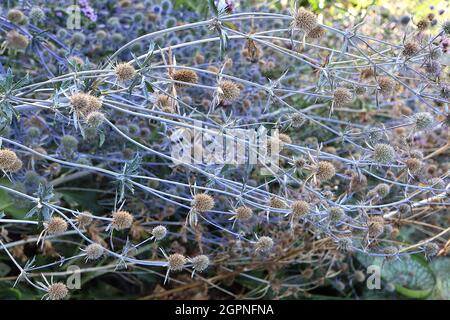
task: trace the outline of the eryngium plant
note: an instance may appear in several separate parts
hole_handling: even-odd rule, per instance
[[[89,297],[91,279],[115,283],[129,277],[127,296],[132,297],[143,287],[145,298],[231,297],[236,298],[301,297],[326,287],[343,296],[357,295],[365,285],[366,267],[378,263],[391,268],[381,276],[385,297],[392,297],[396,288],[419,289],[433,295],[435,282],[399,277],[406,265],[413,271],[437,256],[445,256],[449,248],[449,113],[448,64],[449,23],[445,11],[434,8],[426,18],[404,16],[370,7],[365,14],[337,14],[332,8],[318,11],[292,3],[290,8],[269,7],[245,1],[211,1],[207,18],[182,9],[175,10],[170,1],[80,1],[82,26],[72,30],[55,14],[58,6],[9,7],[4,2],[1,7],[0,108],[1,139],[0,162],[1,253],[3,262],[10,270],[0,285],[4,288],[15,286],[30,296],[57,300],[72,297]],[[226,147],[219,158],[214,148],[224,136],[238,145],[275,155],[278,161],[250,162],[247,157],[238,158]],[[74,264],[82,270],[82,288],[67,287],[65,278]],[[256,146],[249,135],[261,128],[279,132]],[[175,158],[172,149],[181,140],[189,149],[187,158]],[[244,135],[229,135],[239,129]]]

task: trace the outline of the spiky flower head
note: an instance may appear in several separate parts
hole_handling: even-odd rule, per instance
[[[414,120],[416,129],[420,131],[421,130],[431,129],[429,128],[432,127],[432,126],[434,122],[434,119],[431,113],[427,112],[419,112],[421,113],[416,113],[413,118]]]
[[[8,11],[7,15],[7,19],[12,22],[16,24],[18,24],[23,20],[25,16],[24,16],[23,12],[17,9],[12,9]]]
[[[88,245],[85,250],[86,254],[86,258],[89,260],[96,260],[103,256],[104,252],[104,247],[97,243],[93,243],[89,245]]]
[[[212,209],[213,208],[215,204],[214,199],[213,197],[205,193],[198,193],[200,194],[196,194],[192,200],[191,205],[194,210],[194,211],[202,213]]]
[[[336,105],[337,106],[341,106],[349,104],[352,100],[352,93],[346,88],[342,87],[338,87],[334,92],[333,97],[334,102]]]
[[[207,269],[210,263],[210,259],[205,255],[200,255],[191,259],[192,265],[195,271],[201,272]]]
[[[252,217],[253,213],[252,209],[248,207],[244,206],[239,206],[241,207],[236,208],[235,213],[236,219],[239,220],[243,221],[247,221]]]
[[[430,24],[431,23],[427,20],[423,19],[424,20],[420,20],[417,24],[418,25],[416,25],[419,31],[424,31],[429,28]]]
[[[274,244],[273,240],[269,237],[265,236],[263,236],[259,238],[255,245],[256,249],[256,251],[266,252],[270,250],[273,246]]]
[[[336,245],[338,250],[342,252],[347,252],[351,251],[352,242],[351,238],[347,237],[343,237],[338,239]]]
[[[86,118],[86,122],[89,127],[96,128],[100,127],[104,122],[105,118],[105,116],[103,113],[96,111],[94,111],[87,114]]]
[[[87,211],[83,211],[82,214],[78,214],[76,218],[76,221],[80,227],[81,228],[85,228],[91,224],[93,220],[92,214],[91,213]]]
[[[76,112],[81,115],[85,116],[93,112],[98,111],[100,110],[102,105],[102,101],[97,97],[81,92],[80,93],[76,93],[70,97],[70,103],[75,112]]]
[[[34,6],[33,6],[30,11],[29,16],[32,21],[39,22],[43,21],[45,18],[45,13],[40,7]]]
[[[411,173],[415,174],[419,173],[422,167],[422,163],[420,159],[414,158],[410,158],[405,161],[406,166]]]
[[[403,49],[402,54],[407,57],[410,57],[416,54],[418,51],[420,47],[418,43],[414,41],[409,41],[404,44],[404,48]]]
[[[160,240],[164,239],[167,234],[167,230],[165,226],[160,225],[153,228],[152,232],[151,232],[154,238],[159,241]]]
[[[78,141],[74,136],[70,135],[64,135],[61,139],[61,146],[66,150],[76,150],[78,146]]]
[[[49,300],[61,300],[65,298],[68,294],[68,290],[65,284],[61,282],[57,282],[50,285],[47,290]]]
[[[390,187],[388,184],[384,183],[380,183],[374,188],[374,192],[380,197],[382,198],[386,197],[389,193],[390,191]]]
[[[426,257],[429,258],[433,257],[437,255],[439,251],[439,247],[436,243],[432,242],[428,242],[423,246],[424,252]]]
[[[377,162],[384,164],[390,163],[391,162],[395,159],[396,155],[395,151],[393,147],[389,145],[380,143],[375,145],[373,153],[373,159]]]
[[[65,232],[67,230],[68,226],[67,222],[62,218],[60,217],[52,217],[50,221],[45,223],[48,234],[52,235],[61,234]]]
[[[132,224],[134,219],[132,215],[127,211],[121,210],[122,211],[117,211],[113,213],[113,217],[111,225],[113,229],[118,230],[123,230],[131,227]]]
[[[331,221],[336,222],[341,220],[341,219],[344,215],[344,210],[338,207],[333,207],[328,210],[328,216]]]
[[[328,161],[319,161],[315,167],[314,170],[315,177],[320,181],[325,181],[329,180],[335,176],[336,172],[335,166],[330,162]]]
[[[438,61],[431,60],[425,64],[424,68],[427,73],[431,76],[436,76],[436,77],[440,75],[442,70],[442,66],[440,62]]]
[[[309,204],[305,201],[301,200],[297,200],[292,203],[291,208],[292,213],[297,216],[302,216],[310,212],[310,208]]]
[[[14,172],[19,171],[22,166],[22,161],[19,159],[14,151],[7,149],[0,149],[0,170]]]
[[[7,33],[6,38],[6,43],[8,48],[13,49],[22,50],[20,49],[25,49],[28,47],[29,41],[27,37],[19,33],[15,30],[12,30]]]
[[[239,98],[240,94],[241,91],[239,87],[235,82],[228,80],[223,80],[219,82],[219,87],[218,85],[219,91],[219,97],[223,100],[225,100],[231,102],[235,101]]]
[[[124,82],[133,79],[136,73],[135,69],[131,64],[127,63],[120,63],[116,65],[115,69],[115,73],[118,81],[120,82]]]
[[[270,207],[274,208],[281,209],[285,208],[286,206],[285,202],[280,198],[275,196],[274,196],[270,198],[269,203]]]
[[[325,35],[326,31],[323,27],[319,26],[317,26],[313,28],[307,33],[307,38],[314,39],[319,39],[323,37]]]
[[[293,27],[307,33],[309,32],[317,26],[317,16],[313,13],[310,11],[303,9],[305,8],[300,7],[296,12],[294,12],[292,24]]]
[[[395,87],[395,82],[392,78],[385,76],[383,77],[379,77],[378,80],[378,84],[381,94],[386,95],[386,96],[392,94],[393,91]]]
[[[176,69],[176,70],[172,72],[171,76],[173,80],[178,81],[175,85],[176,87],[181,88],[188,86],[191,84],[195,84],[198,83],[199,78],[196,72],[190,69]],[[183,83],[178,83],[178,82],[182,82]]]
[[[387,256],[385,258],[388,260],[390,260],[396,257],[399,251],[397,247],[395,246],[388,246],[383,249],[383,253]]]
[[[169,270],[174,271],[181,271],[186,263],[186,259],[182,254],[176,253],[174,254],[173,254],[168,257],[168,264]]]
[[[371,238],[376,238],[380,236],[381,236],[384,231],[384,220],[382,216],[378,215],[377,216],[373,216],[369,218],[368,223],[368,233]]]
[[[442,27],[442,29],[447,36],[450,36],[450,20],[446,20],[448,21],[443,22]]]

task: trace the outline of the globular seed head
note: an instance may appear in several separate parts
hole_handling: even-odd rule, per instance
[[[442,29],[447,36],[449,36],[450,34],[450,20],[448,20],[442,23]]]
[[[235,101],[239,98],[240,94],[241,91],[239,87],[235,82],[228,80],[223,80],[219,82],[219,97],[224,100],[231,102]]]
[[[20,49],[25,49],[28,47],[29,41],[27,37],[19,33],[15,30],[12,30],[7,33],[6,38],[6,43],[8,48],[13,49],[22,50]]]
[[[376,144],[374,148],[373,155],[373,159],[377,162],[384,164],[386,164],[395,160],[396,154],[394,149],[392,146],[385,144]]]
[[[295,12],[294,12],[292,24],[292,26],[303,31],[307,33],[309,32],[317,26],[317,16],[313,13],[310,11],[303,9],[305,8],[300,8]]]
[[[165,226],[159,225],[161,226],[155,226],[157,227],[153,228],[152,232],[151,232],[155,239],[159,241],[160,240],[164,239],[167,234],[167,230]]]
[[[291,123],[292,127],[297,128],[298,128],[304,123],[304,119],[302,115],[299,113],[293,113],[291,117]]]
[[[16,154],[14,151],[7,149],[0,149],[0,170],[9,171],[12,166],[13,168],[15,164],[18,159]]]
[[[278,138],[282,143],[282,146],[284,146],[284,144],[292,144],[292,139],[289,137],[290,136],[284,133],[279,133]]]
[[[425,256],[428,258],[429,258],[433,257],[437,255],[439,251],[439,247],[436,243],[432,242],[427,242],[423,247]]]
[[[431,76],[433,76],[437,77],[440,75],[442,70],[442,66],[440,62],[439,61],[431,60],[425,64],[424,68],[427,73]]]
[[[97,40],[103,40],[107,38],[108,34],[105,30],[98,30],[95,35]]]
[[[377,216],[373,216],[369,217],[368,224],[368,233],[371,238],[376,238],[382,235],[384,231],[384,220],[382,216],[380,215],[375,215]]]
[[[17,158],[11,165],[8,169],[7,167],[7,171],[13,172],[13,173],[17,172],[22,168],[23,164],[23,162],[19,159]]]
[[[46,223],[46,229],[49,235],[54,235],[63,233],[67,230],[68,226],[67,222],[62,218],[60,217],[52,217],[50,221]]]
[[[286,207],[286,205],[284,201],[278,197],[274,196],[270,198],[269,202],[269,206],[273,208],[282,209]]]
[[[292,203],[291,208],[292,213],[297,216],[302,216],[309,213],[310,209],[310,208],[309,204],[305,201],[301,200],[297,200]]]
[[[273,240],[269,237],[265,236],[259,238],[255,245],[256,249],[256,251],[266,252],[273,248],[274,243]]]
[[[395,81],[391,78],[386,76],[384,77],[379,77],[378,79],[378,83],[379,89],[381,93],[382,94],[388,96],[386,95],[391,95],[395,87]]]
[[[344,210],[338,207],[333,207],[328,210],[328,216],[331,222],[337,222],[341,220],[344,215]]]
[[[420,20],[417,24],[418,25],[416,25],[419,31],[423,31],[429,28],[430,24],[431,23],[427,20],[423,19],[424,20]]]
[[[103,256],[104,252],[104,247],[97,243],[93,243],[89,245],[88,245],[85,250],[86,254],[86,258],[89,260],[96,260]]]
[[[390,190],[390,186],[385,183],[379,183],[374,189],[375,193],[380,197],[383,198],[387,196],[389,194]]]
[[[100,109],[102,105],[102,101],[97,97],[85,93],[79,92],[81,93],[76,93],[70,97],[70,103],[75,112],[76,112],[81,115],[85,116],[90,113],[96,111],[100,110]]]
[[[91,213],[87,211],[83,211],[82,214],[78,214],[76,218],[76,221],[81,228],[85,228],[91,224],[93,220],[92,214]]]
[[[385,259],[390,260],[395,258],[399,251],[397,247],[393,246],[388,246],[383,249],[383,253],[386,255]]]
[[[420,159],[414,158],[410,158],[405,161],[405,164],[408,169],[411,173],[415,174],[419,173],[422,167],[422,163]]]
[[[22,11],[21,11],[17,9],[12,9],[8,11],[7,15],[7,19],[12,22],[17,24],[21,22],[24,18],[25,17]]]
[[[323,37],[325,35],[326,31],[323,27],[319,26],[317,26],[313,28],[307,33],[307,38],[314,39],[319,39]]]
[[[181,254],[176,253],[174,254],[173,254],[168,257],[168,266],[170,271],[181,271],[186,263],[186,258]]]
[[[338,89],[337,87],[333,94],[333,99],[336,106],[342,106],[348,104],[352,101],[352,93],[348,89],[343,87],[339,87]]]
[[[207,269],[210,263],[210,259],[205,255],[200,255],[191,259],[191,262],[193,267],[195,271],[201,272]]]
[[[194,84],[198,83],[198,76],[196,72],[192,70],[188,69],[177,69],[173,71],[171,75],[172,79],[176,81],[182,82],[184,83],[175,83],[175,86],[179,88],[185,87],[191,85],[189,84]]]
[[[196,194],[192,200],[191,205],[195,212],[205,212],[212,209],[213,208],[215,204],[214,199],[213,197],[205,193],[198,193],[200,194]]]
[[[403,204],[399,206],[398,211],[402,217],[404,217],[408,216],[411,212],[411,208],[410,206],[406,204]]]
[[[65,150],[69,151],[76,150],[78,146],[78,141],[74,136],[70,135],[64,135],[61,139],[61,145]]]
[[[74,45],[83,45],[86,41],[86,37],[83,33],[78,31],[73,33],[71,39],[71,43]]]
[[[97,128],[101,126],[104,122],[105,118],[105,115],[102,113],[97,111],[93,111],[86,116],[86,122],[89,127]]]
[[[320,181],[325,181],[329,180],[335,176],[336,172],[336,170],[334,166],[331,162],[325,161],[319,161],[315,167],[314,170],[315,177]]]
[[[235,213],[236,220],[247,221],[252,217],[253,213],[252,209],[248,207],[244,206],[239,206],[241,207],[236,208]]]
[[[31,8],[29,15],[30,19],[33,21],[41,22],[42,21],[45,19],[45,12],[39,7],[35,6]]]
[[[131,227],[132,224],[134,219],[132,215],[127,211],[121,210],[122,211],[117,211],[113,213],[113,217],[111,225],[113,229],[118,230],[123,230]]]
[[[68,294],[68,290],[65,284],[61,282],[56,282],[58,283],[51,284],[48,288],[48,298],[51,300],[61,300],[65,298]]]
[[[351,238],[348,237],[338,238],[336,245],[338,250],[342,252],[347,252],[351,251],[352,242]]]
[[[116,65],[115,69],[115,73],[118,81],[123,82],[133,79],[136,73],[135,69],[131,64],[127,63],[120,63]]]
[[[404,45],[402,53],[404,56],[409,57],[414,56],[418,51],[420,47],[418,43],[414,41],[409,41],[404,44]]]
[[[403,25],[407,25],[410,21],[411,19],[409,15],[405,15],[401,17],[400,18],[400,23]]]

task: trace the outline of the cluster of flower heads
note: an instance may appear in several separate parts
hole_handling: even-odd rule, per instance
[[[448,47],[450,23],[444,19],[445,13],[431,8],[426,18],[392,17],[369,11],[363,22],[346,16],[336,19],[329,11],[317,12],[299,6],[280,10],[219,0],[206,19],[190,11],[174,9],[170,1],[80,1],[82,18],[80,29],[64,28],[66,12],[59,6],[0,7],[0,36],[3,54],[0,58],[0,169],[3,175],[0,187],[12,205],[6,206],[0,220],[2,231],[1,252],[10,258],[21,282],[44,292],[44,298],[59,300],[84,289],[70,293],[62,278],[57,282],[39,282],[30,276],[75,262],[82,268],[113,270],[140,267],[162,278],[161,285],[183,286],[195,281],[209,288],[229,288],[223,292],[232,295],[230,282],[242,279],[254,281],[259,290],[246,292],[247,297],[256,297],[262,292],[280,296],[300,295],[330,283],[341,292],[347,291],[346,281],[364,282],[364,270],[348,260],[360,255],[396,261],[421,253],[428,259],[448,254],[449,184],[450,126]],[[263,127],[280,133],[268,139],[266,149],[279,160],[271,163],[226,163],[205,161],[212,153],[206,142],[217,142],[220,132],[233,129],[253,130]],[[182,160],[174,157],[173,141],[178,136],[195,137],[187,142],[193,153]],[[47,263],[37,264],[33,256],[45,257]],[[214,286],[207,278],[221,274]],[[246,145],[246,137],[237,137],[237,143]],[[202,162],[193,156],[200,151]],[[154,297],[166,297],[163,290]]]

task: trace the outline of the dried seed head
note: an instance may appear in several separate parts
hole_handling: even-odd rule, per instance
[[[201,212],[205,212],[212,209],[214,207],[215,203],[213,197],[205,193],[200,193],[195,195],[191,203],[191,205],[194,210],[194,211]]]
[[[36,21],[38,22],[43,21],[45,17],[45,12],[39,7],[35,6],[33,7],[32,7],[29,14],[30,18],[32,21]]]
[[[86,247],[86,258],[89,260],[96,260],[103,256],[104,252],[104,249],[100,244],[96,243],[92,243]]]
[[[323,27],[319,26],[316,26],[307,33],[307,38],[314,39],[319,39],[323,37],[325,35],[326,31]]]
[[[219,95],[222,100],[224,100],[232,102],[238,99],[241,91],[239,87],[235,82],[228,80],[221,80],[219,84]]]
[[[336,244],[338,250],[342,252],[347,252],[351,251],[352,242],[351,238],[345,237],[338,239],[337,243]]]
[[[21,160],[17,158],[8,169],[8,171],[13,172],[13,173],[17,172],[21,169],[23,164]]]
[[[209,265],[210,263],[210,259],[205,255],[200,255],[195,257],[191,260],[192,264],[192,265],[195,271],[201,272],[205,270]]]
[[[24,49],[28,47],[29,41],[27,37],[19,33],[15,30],[12,30],[7,33],[6,39],[6,43],[8,47],[8,48],[13,49],[18,49],[16,50]]]
[[[294,215],[298,216],[302,216],[309,213],[310,209],[310,208],[309,204],[306,201],[300,200],[296,201],[294,201],[291,206],[291,210]]]
[[[410,158],[405,161],[405,163],[408,169],[411,173],[415,174],[419,173],[422,167],[422,163],[420,159],[414,158]]]
[[[198,81],[198,76],[196,72],[192,70],[188,69],[176,69],[171,75],[172,79],[176,81],[182,82],[184,83],[175,83],[175,87],[182,88],[188,86],[191,84],[196,84]]]
[[[341,219],[344,215],[344,210],[338,207],[333,207],[328,210],[328,216],[331,221],[336,222],[341,220]]]
[[[380,236],[381,236],[384,231],[384,220],[382,216],[378,216],[373,216],[369,218],[368,225],[368,233],[371,238],[376,238]]]
[[[282,146],[284,146],[284,144],[292,144],[292,141],[288,134],[283,133],[279,133],[278,138],[282,143]]]
[[[46,229],[49,235],[54,235],[63,233],[67,230],[68,226],[67,222],[64,219],[60,217],[52,217],[50,221],[46,223]]]
[[[334,91],[333,98],[334,102],[336,105],[337,106],[341,106],[349,104],[352,100],[352,93],[348,89],[343,87],[339,87]]]
[[[127,63],[120,63],[116,65],[115,69],[115,73],[118,81],[120,82],[124,82],[133,79],[136,73],[135,69],[131,64]]]
[[[447,36],[449,36],[450,34],[450,20],[448,20],[442,23],[442,29]]]
[[[260,237],[256,243],[256,251],[266,252],[270,250],[273,246],[274,244],[273,240],[269,237],[265,236],[261,237]]]
[[[130,228],[133,222],[133,216],[127,211],[122,211],[124,210],[120,211],[117,211],[113,213],[112,226],[113,229],[117,230],[121,230],[125,229]]]
[[[398,248],[394,246],[388,246],[383,249],[383,253],[388,256],[386,257],[385,258],[385,259],[390,260],[394,258],[398,253]]]
[[[386,95],[391,95],[395,87],[395,81],[389,77],[379,77],[378,80],[378,84],[381,94]]]
[[[440,74],[442,70],[442,66],[440,62],[432,60],[425,64],[424,68],[427,73],[431,76],[436,76],[437,78]]]
[[[286,207],[285,202],[281,199],[278,197],[274,196],[270,198],[269,202],[269,206],[273,208],[282,209]]]
[[[61,139],[61,145],[64,149],[65,150],[76,150],[78,146],[78,141],[74,136],[70,135],[64,135]]]
[[[12,9],[8,11],[7,15],[7,19],[12,22],[16,24],[20,23],[24,18],[25,17],[21,10],[16,9]]]
[[[416,54],[418,51],[420,47],[418,43],[414,41],[410,41],[406,43],[405,42],[404,47],[402,53],[404,55],[407,57],[410,57]]]
[[[101,108],[102,104],[101,100],[98,98],[94,96],[84,93],[80,92],[75,94],[71,96],[70,101],[70,103],[73,109],[79,114],[84,116],[92,112],[97,111]]]
[[[429,258],[433,257],[437,255],[439,251],[439,246],[435,243],[431,242],[427,242],[423,247],[424,251],[426,257]]]
[[[168,257],[168,266],[170,271],[181,271],[186,263],[186,258],[181,254],[176,253],[174,254],[173,254]]]
[[[417,23],[417,27],[419,31],[423,31],[429,28],[430,24],[430,22],[429,21],[424,19],[425,20],[422,20]]]
[[[390,186],[384,183],[380,183],[382,184],[378,184],[374,189],[375,193],[380,197],[383,198],[387,196],[389,194],[390,190]]]
[[[334,165],[330,162],[326,161],[321,161],[319,162],[318,162],[314,169],[315,173],[315,177],[320,181],[325,181],[329,180],[335,176],[336,172]]]
[[[151,232],[155,239],[158,240],[158,241],[164,239],[167,234],[167,230],[165,226],[164,226],[161,225],[154,228],[153,228],[152,232]]]
[[[0,149],[0,170],[9,171],[10,171],[10,169],[16,165],[16,161],[18,160],[20,161],[14,151],[7,149]]]
[[[244,206],[239,206],[241,207],[236,208],[235,212],[237,221],[238,220],[245,221],[247,221],[252,217],[253,213],[252,209],[248,207]]]
[[[299,113],[293,113],[291,117],[291,123],[292,127],[297,128],[298,128],[303,124],[304,120],[303,116]]]
[[[84,228],[90,225],[91,224],[93,220],[92,215],[91,213],[87,211],[83,211],[82,214],[78,214],[76,218],[76,220],[80,228]]]
[[[314,29],[317,25],[317,16],[313,13],[303,8],[300,8],[294,13],[293,18],[292,25],[293,27],[301,30],[307,33]]]
[[[48,288],[48,298],[51,300],[61,300],[65,298],[68,294],[68,290],[65,284],[61,282],[56,282],[58,283],[51,284]]]
[[[86,117],[86,122],[89,127],[96,128],[100,127],[103,123],[105,119],[105,115],[103,113],[96,111],[92,112],[90,112]]]
[[[373,155],[373,159],[377,162],[384,164],[386,164],[395,160],[396,154],[394,149],[392,146],[385,144],[376,144],[374,148]]]

